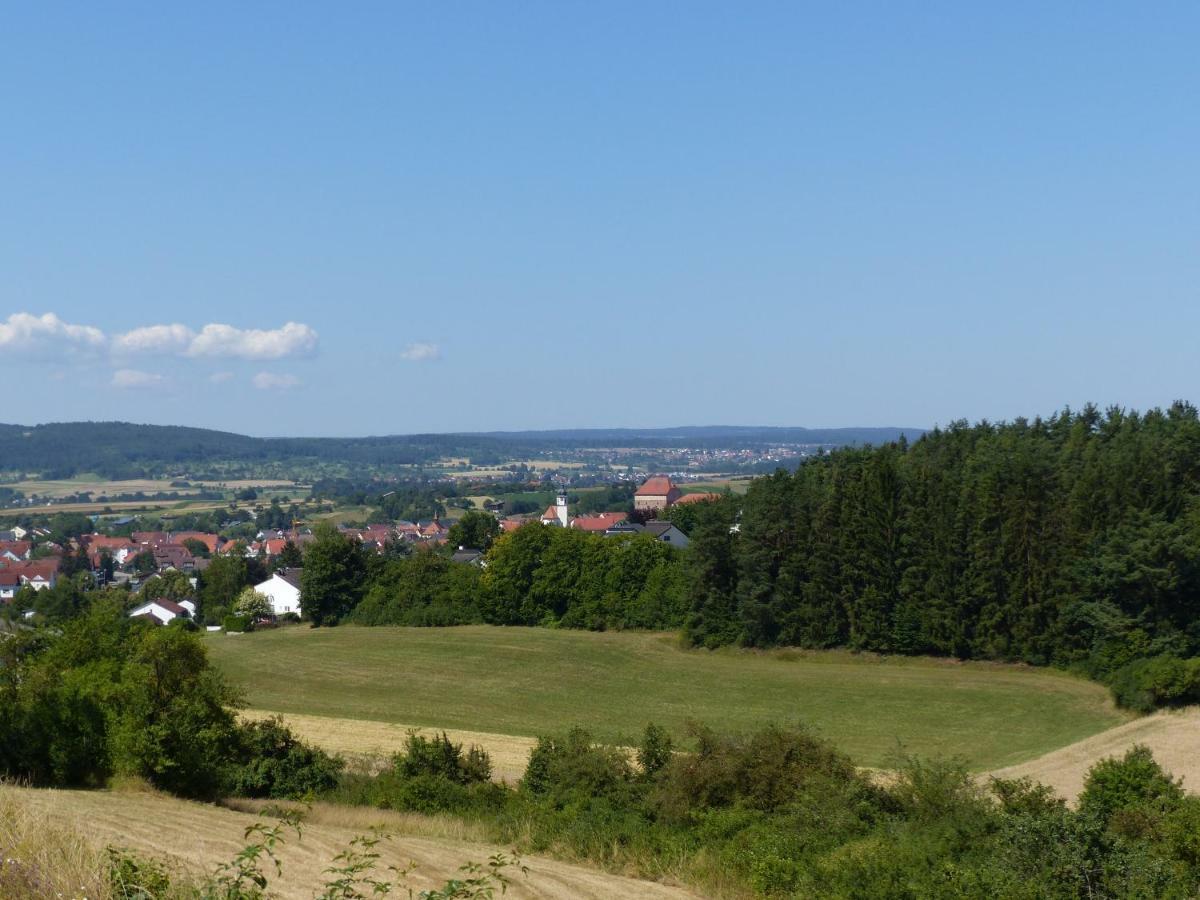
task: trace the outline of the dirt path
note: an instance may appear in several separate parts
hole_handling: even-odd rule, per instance
[[[255,720],[279,714],[298,737],[329,752],[339,754],[352,764],[358,763],[369,769],[377,769],[387,763],[392,755],[403,750],[408,732],[414,730],[429,738],[442,730],[382,722],[295,714],[280,714],[262,710],[244,710],[240,714],[244,719]],[[536,741],[532,738],[470,731],[446,729],[447,736],[465,749],[474,744],[486,751],[492,759],[494,777],[514,784],[523,774]]]
[[[1010,778],[1028,776],[1053,788],[1073,803],[1082,789],[1088,769],[1100,759],[1121,755],[1134,744],[1144,744],[1152,750],[1157,761],[1169,772],[1184,779],[1184,787],[1193,792],[1200,792],[1200,706],[1178,711],[1165,711],[1134,720],[1026,762],[989,773],[1000,777]]]
[[[41,790],[0,786],[1,791],[58,823],[71,824],[99,846],[111,844],[172,861],[191,873],[209,873],[219,862],[228,861],[246,844],[242,836],[247,826],[261,820],[254,815],[212,805],[184,801],[149,792],[118,792]],[[408,882],[416,890],[438,887],[469,861],[485,863],[489,855],[503,848],[472,840],[470,827],[446,818],[408,816],[366,809],[317,805],[304,823],[302,840],[291,837],[278,855],[284,869],[281,879],[271,878],[271,888],[279,898],[311,898],[327,877],[323,872],[353,837],[377,823],[398,836],[377,848],[384,855],[378,866],[417,864]],[[651,900],[673,900],[697,896],[684,889],[623,877],[539,857],[524,858],[529,874],[511,873],[512,883],[505,896],[517,898],[647,898]]]

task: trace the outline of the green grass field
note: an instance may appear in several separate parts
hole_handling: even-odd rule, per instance
[[[239,636],[208,635],[212,660],[244,690],[251,707],[283,712],[518,735],[539,735],[581,723],[607,742],[630,743],[651,720],[682,734],[689,718],[723,729],[748,730],[767,722],[808,724],[866,766],[886,766],[899,744],[920,755],[962,756],[974,769],[985,770],[1025,760],[1125,721],[1101,686],[1052,671],[996,664],[877,657],[838,652],[683,651],[672,634],[604,633],[479,626],[440,629],[356,628],[313,629],[297,626]]]

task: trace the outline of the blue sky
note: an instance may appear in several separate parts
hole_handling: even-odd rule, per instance
[[[7,9],[0,43],[0,376],[8,389],[0,420],[26,423],[92,418],[203,425],[256,434],[355,434],[582,426],[729,424],[926,426],[959,418],[1007,418],[1093,402],[1141,407],[1200,397],[1200,167],[1200,7],[1193,3],[1132,4],[470,3],[34,4]]]

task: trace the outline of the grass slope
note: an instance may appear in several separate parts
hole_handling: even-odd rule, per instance
[[[480,626],[439,629],[342,627],[332,629],[288,628],[239,636],[211,635],[208,641],[213,661],[244,689],[250,706],[263,710],[530,736],[558,731],[579,723],[612,743],[633,743],[647,722],[658,722],[680,735],[691,718],[720,729],[747,730],[768,722],[809,724],[864,765],[884,766],[900,741],[909,752],[961,756],[976,770],[1015,764],[1124,722],[1101,686],[1055,672],[995,664],[863,656],[842,652],[682,651],[673,635],[586,632]]]

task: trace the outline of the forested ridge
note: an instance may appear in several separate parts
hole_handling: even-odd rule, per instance
[[[550,451],[562,452],[584,447],[674,447],[683,442],[692,447],[755,447],[780,443],[847,444],[894,439],[903,432],[894,428],[860,428],[826,429],[737,427],[723,426],[640,430],[612,429],[440,434],[404,434],[361,437],[293,437],[261,438],[194,427],[146,425],[118,422],[74,422],[31,426],[0,424],[0,467],[62,478],[81,473],[94,473],[113,478],[141,477],[158,468],[223,461],[251,464],[313,461],[384,466],[429,464],[445,457],[468,457],[483,465]]]
[[[938,654],[1074,666],[1100,678],[1140,660],[1195,657],[1200,649],[1200,426],[1195,407],[1180,401],[1164,411],[1084,410],[999,424],[957,422],[914,441],[834,451],[789,472],[756,479],[745,496],[710,505],[693,534],[692,612],[687,631],[695,644],[845,646],[885,652]],[[1196,670],[1174,666],[1171,677],[1191,679],[1194,690]]]

